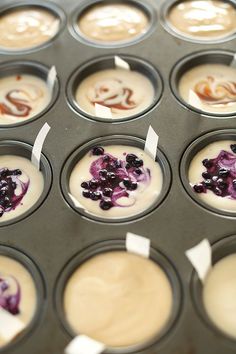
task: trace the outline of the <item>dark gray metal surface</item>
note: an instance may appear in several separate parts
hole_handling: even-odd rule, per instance
[[[80,2],[73,0],[55,0],[68,14],[67,25],[58,38],[49,46],[30,54],[14,55],[0,54],[0,61],[17,60],[36,60],[48,66],[56,65],[60,83],[60,95],[54,106],[42,117],[28,124],[14,128],[0,129],[0,140],[10,139],[23,141],[32,144],[41,126],[47,121],[52,128],[47,138],[43,151],[51,163],[53,171],[53,185],[47,198],[38,210],[20,222],[0,228],[0,244],[20,247],[36,262],[45,277],[47,293],[43,314],[37,327],[31,335],[3,352],[7,354],[61,354],[70,338],[60,324],[55,309],[53,295],[57,276],[72,255],[99,240],[125,239],[127,230],[150,238],[153,246],[167,256],[175,266],[183,285],[183,304],[181,313],[172,331],[159,343],[139,353],[146,354],[232,354],[236,352],[236,343],[221,337],[204,323],[197,313],[190,295],[190,283],[192,268],[185,256],[184,251],[206,237],[212,242],[235,233],[236,219],[213,214],[199,206],[191,199],[182,186],[179,175],[179,166],[181,157],[188,144],[203,133],[216,129],[235,128],[236,119],[215,119],[203,117],[182,107],[173,96],[169,87],[169,74],[175,63],[182,57],[195,51],[206,49],[221,49],[236,50],[236,39],[220,44],[208,45],[186,42],[172,36],[163,29],[160,22],[160,7],[164,0],[146,0],[158,10],[158,20],[155,30],[149,37],[137,44],[115,49],[96,48],[79,42],[69,33],[70,15]],[[60,172],[66,159],[76,147],[94,138],[106,135],[119,134],[126,134],[145,138],[150,123],[160,136],[160,146],[170,162],[173,178],[171,189],[164,202],[153,212],[141,220],[120,225],[107,225],[87,220],[74,211],[63,198],[60,187]],[[66,85],[69,77],[76,68],[90,59],[107,54],[127,54],[137,56],[152,63],[159,71],[164,80],[164,91],[159,105],[140,119],[116,124],[97,122],[85,119],[71,110],[66,100]],[[17,1],[1,0],[1,7]]]

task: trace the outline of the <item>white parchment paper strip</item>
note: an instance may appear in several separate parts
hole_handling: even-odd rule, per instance
[[[112,116],[112,112],[110,108],[99,104],[95,103],[95,113],[96,117],[107,118],[112,119],[110,118],[114,118]]]
[[[212,266],[212,249],[210,244],[208,240],[204,238],[204,240],[194,247],[186,251],[185,253],[187,257],[191,263],[198,274],[199,278],[203,283],[205,279],[207,274],[211,268]]]
[[[149,239],[145,237],[141,236],[128,232],[126,236],[126,247],[127,251],[133,253],[137,254],[146,258],[149,258],[150,252],[150,239]]]
[[[46,137],[51,128],[50,127],[48,124],[49,123],[45,123],[39,132],[35,140],[32,152],[31,158],[31,162],[36,166],[39,171],[40,168],[40,161],[42,148]]]
[[[26,325],[15,316],[11,314],[7,311],[0,307],[0,335],[3,339],[7,341],[11,341],[15,336],[24,330],[25,326]]]
[[[154,160],[156,159],[157,148],[159,139],[159,137],[154,130],[150,124],[146,138],[144,151]]]
[[[230,65],[231,67],[236,68],[236,53],[235,53],[232,61]]]
[[[48,73],[47,80],[47,85],[51,93],[53,90],[54,86],[57,75],[56,67],[54,66],[52,66]]]
[[[65,349],[65,354],[98,354],[102,353],[105,349],[105,345],[90,338],[84,335],[79,335],[73,339]]]
[[[130,65],[124,60],[118,56],[116,56],[114,57],[115,65],[116,67],[121,69],[130,70]]]
[[[201,101],[197,95],[193,90],[190,90],[189,92],[188,103],[194,107],[198,108],[199,109],[203,110],[202,106],[202,102]]]

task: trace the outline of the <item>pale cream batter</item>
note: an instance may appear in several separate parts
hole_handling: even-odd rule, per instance
[[[19,306],[20,313],[15,316],[20,320],[27,326],[31,321],[35,314],[37,303],[37,295],[35,285],[32,277],[26,268],[22,264],[15,260],[6,256],[0,255],[0,277],[4,275],[4,278],[8,276],[13,276],[18,282],[20,286],[21,294]],[[7,345],[7,341],[0,336],[0,346]]]
[[[236,69],[227,65],[217,64],[204,64],[195,67],[184,73],[180,80],[178,87],[180,95],[187,103],[203,111],[211,113],[224,114],[236,112]],[[192,91],[197,97],[192,98],[189,91]]]
[[[131,4],[120,3],[118,2],[109,4],[107,0],[107,3],[92,6],[78,19],[78,26],[83,35],[93,41],[113,43],[131,40],[147,32],[149,25],[149,20],[146,14],[141,9]]]
[[[85,209],[89,214],[104,218],[127,218],[144,212],[154,204],[160,195],[163,183],[163,176],[161,168],[158,163],[153,161],[153,159],[142,150],[132,146],[121,146],[113,145],[104,147],[106,153],[109,153],[119,159],[124,160],[124,153],[129,153],[136,154],[139,158],[143,160],[145,170],[150,168],[151,178],[148,183],[139,183],[137,189],[130,192],[129,198],[123,197],[119,199],[119,204],[123,204],[123,207],[115,206],[108,210],[102,210],[99,206],[99,201],[96,201],[86,198],[82,195],[83,189],[81,185],[82,182],[90,180],[92,176],[89,170],[91,163],[99,158],[99,156],[94,156],[89,152],[76,164],[69,179],[69,189],[71,194]]]
[[[116,347],[120,347],[144,343],[160,333],[169,321],[172,310],[173,300],[173,295],[170,282],[163,270],[159,265],[148,259],[123,251],[111,251],[93,257],[88,260],[79,267],[72,275],[69,279],[65,289],[64,298],[64,307],[66,318],[74,332],[87,335],[94,339],[103,343],[107,346]]]
[[[202,40],[211,40],[220,39],[231,35],[236,32],[236,10],[234,6],[226,1],[197,0],[193,1],[185,1],[179,2],[170,9],[167,19],[170,24],[176,32],[190,38]]]
[[[31,6],[29,7],[17,8],[10,11],[0,17],[0,48],[11,50],[20,50],[29,49],[41,45],[48,41],[55,36],[59,29],[60,21],[51,11],[35,6]]]
[[[212,321],[221,331],[235,339],[236,337],[236,304],[235,300],[236,296],[236,254],[232,254],[223,258],[214,265],[212,269],[209,273],[204,284],[203,291],[203,300],[206,311],[209,317]]]
[[[0,168],[7,168],[10,170],[19,169],[22,171],[22,175],[19,176],[19,178],[22,182],[26,182],[30,179],[30,183],[27,191],[20,204],[13,210],[8,211],[10,212],[5,212],[0,218],[0,223],[6,221],[10,220],[19,216],[31,208],[37,201],[40,197],[43,191],[44,185],[44,180],[42,172],[38,171],[36,167],[31,163],[31,161],[23,157],[10,155],[0,155]],[[19,185],[16,190],[16,194],[20,194],[21,189]]]
[[[79,85],[75,94],[76,101],[80,109],[93,116],[95,116],[95,103],[99,103],[99,104],[110,108],[114,119],[125,118],[133,115],[140,114],[152,104],[154,100],[154,88],[151,82],[147,77],[140,73],[135,71],[128,71],[124,69],[109,69],[99,71],[85,78]]]
[[[24,75],[17,75],[1,78],[0,79],[0,125],[9,125],[18,123],[26,121],[31,118],[35,116],[45,109],[48,105],[50,103],[52,94],[48,86],[45,81],[40,78],[36,76],[22,74]]]
[[[221,140],[223,141],[217,141],[208,145],[197,153],[192,160],[189,168],[188,175],[189,183],[192,185],[196,184],[203,180],[202,173],[207,169],[203,166],[202,162],[205,158],[210,159],[217,157],[221,150],[225,150],[232,153],[230,146],[231,144],[235,144],[235,141]],[[207,204],[215,208],[225,211],[232,212],[236,212],[236,199],[231,199],[227,197],[221,197],[214,194],[211,190],[207,190],[207,193],[196,193],[194,194]]]

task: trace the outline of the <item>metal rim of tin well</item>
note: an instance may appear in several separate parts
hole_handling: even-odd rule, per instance
[[[45,155],[41,152],[40,167],[40,171],[42,172],[44,179],[44,186],[43,191],[36,203],[23,213],[16,217],[2,222],[0,222],[0,228],[20,221],[31,215],[34,212],[40,207],[48,195],[51,187],[52,181],[52,170],[49,162]],[[31,159],[32,147],[30,144],[21,141],[11,140],[2,140],[0,143],[0,155],[12,155],[24,157],[30,160]]]
[[[183,0],[167,0],[169,1],[165,1],[161,8],[160,15],[161,24],[166,31],[173,36],[185,41],[200,44],[204,44],[208,45],[211,44],[224,43],[231,40],[235,38],[236,34],[236,27],[234,33],[218,38],[206,40],[199,38],[192,37],[179,31],[176,27],[172,25],[170,21],[168,21],[168,14],[173,7],[179,3],[183,3]],[[235,1],[231,0],[225,0],[221,2],[226,2],[233,6],[236,10],[236,5]]]
[[[146,108],[142,111],[133,115],[127,117],[121,118],[110,119],[106,118],[96,117],[88,113],[82,109],[76,101],[75,97],[75,93],[80,83],[85,79],[96,72],[108,69],[115,69],[115,65],[114,60],[115,54],[111,55],[102,56],[93,59],[83,64],[72,73],[68,80],[66,87],[66,94],[69,105],[75,113],[83,117],[93,121],[97,121],[105,123],[120,123],[139,118],[143,118],[145,114],[152,110],[160,101],[162,96],[163,90],[163,80],[159,72],[153,65],[146,61],[137,57],[128,55],[118,55],[129,64],[132,70],[136,71],[144,75],[148,79],[149,79],[154,89],[154,98],[152,103]]]
[[[197,153],[210,144],[217,141],[226,140],[236,140],[236,129],[224,129],[222,130],[218,130],[212,131],[201,136],[194,140],[185,150],[182,156],[180,164],[180,175],[183,186],[185,190],[191,198],[193,200],[199,205],[205,209],[215,214],[223,216],[232,218],[236,217],[236,212],[225,211],[220,209],[215,208],[212,206],[206,203],[198,197],[197,193],[194,192],[191,187],[188,178],[188,172],[190,164],[193,158]]]
[[[41,44],[31,47],[23,49],[19,48],[20,49],[9,49],[5,47],[0,47],[0,54],[16,55],[32,53],[36,51],[40,50],[49,46],[53,43],[56,38],[58,38],[64,29],[66,24],[66,14],[59,5],[49,1],[41,0],[32,0],[32,2],[24,1],[20,1],[19,3],[15,3],[0,8],[0,17],[13,10],[16,10],[20,8],[30,8],[35,7],[43,9],[48,11],[55,15],[60,21],[59,29],[52,38]]]
[[[76,208],[69,195],[69,179],[73,169],[80,159],[84,157],[91,149],[93,147],[97,145],[107,146],[114,145],[119,145],[134,146],[143,149],[146,142],[142,139],[137,137],[125,135],[110,135],[97,138],[82,145],[72,152],[66,160],[62,168],[60,179],[62,194],[65,200],[73,210],[85,218],[98,223],[113,224],[123,224],[142,219],[150,214],[154,211],[162,204],[168,193],[171,185],[172,177],[170,165],[164,153],[158,148],[157,151],[156,162],[158,162],[162,171],[163,177],[163,184],[161,192],[157,199],[147,210],[126,218],[122,217],[116,219],[99,217],[77,207]]]
[[[108,2],[108,0],[85,0],[82,4],[73,11],[69,23],[69,29],[72,36],[77,40],[87,45],[99,48],[122,48],[139,43],[140,42],[148,37],[153,33],[156,26],[157,20],[156,10],[150,4],[145,1],[139,0],[130,0],[129,4],[135,7],[141,9],[145,13],[149,20],[149,24],[145,33],[138,35],[132,39],[115,42],[111,43],[107,42],[98,41],[90,39],[80,31],[79,26],[76,24],[80,16],[95,5],[104,3]],[[110,3],[126,3],[126,1],[122,0],[109,0]]]
[[[70,337],[74,337],[76,334],[74,333],[65,317],[63,302],[64,292],[67,281],[75,270],[82,264],[91,258],[99,254],[112,251],[126,251],[125,240],[115,239],[114,240],[98,241],[87,247],[81,251],[76,253],[65,265],[58,276],[54,290],[54,303],[57,315],[62,327]],[[171,316],[168,322],[164,327],[157,335],[147,342],[126,347],[108,347],[105,353],[117,354],[122,353],[130,353],[143,350],[153,345],[157,345],[170,334],[178,319],[181,310],[183,299],[183,294],[180,279],[174,266],[168,258],[161,252],[151,247],[150,252],[150,259],[160,266],[165,273],[172,287],[173,303]]]
[[[11,341],[7,343],[4,346],[0,347],[0,352],[4,352],[18,345],[28,338],[40,323],[44,313],[45,308],[46,294],[46,285],[45,280],[42,273],[40,269],[30,256],[29,257],[23,250],[11,246],[5,245],[0,244],[0,255],[8,257],[15,260],[25,267],[25,269],[30,273],[31,277],[36,289],[37,299],[37,306],[33,317],[25,329],[16,337]]]
[[[174,66],[171,71],[169,81],[171,90],[173,95],[180,104],[180,105],[189,110],[199,114],[204,117],[216,119],[229,118],[235,118],[236,112],[222,113],[214,113],[201,110],[193,106],[188,103],[180,96],[178,88],[178,84],[182,76],[189,70],[201,64],[221,64],[230,66],[230,64],[234,58],[234,52],[227,50],[202,50],[204,51],[195,52],[180,59]]]
[[[230,345],[233,345],[236,349],[236,338],[231,337],[218,328],[210,318],[207,313],[203,301],[202,292],[203,288],[202,284],[195,270],[193,270],[190,286],[190,290],[193,303],[195,309],[198,315],[206,326],[218,336],[219,336],[224,340]],[[212,248],[213,252],[212,255],[213,261],[213,265],[223,258],[231,254],[236,253],[236,235],[230,235],[232,236],[227,236],[213,243]]]
[[[43,80],[46,83],[47,78],[50,68],[36,61],[22,60],[16,60],[4,62],[0,64],[0,79],[10,76],[24,74],[32,75]],[[60,85],[58,77],[56,77],[54,85],[52,92],[52,96],[50,101],[46,107],[43,110],[32,117],[23,121],[7,124],[0,124],[0,129],[7,129],[16,127],[28,124],[33,121],[43,116],[53,107],[57,100],[59,95]]]

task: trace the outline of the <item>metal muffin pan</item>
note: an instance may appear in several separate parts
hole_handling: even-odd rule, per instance
[[[144,75],[144,76],[148,78],[153,86],[154,90],[154,98],[152,104],[138,114],[132,115],[128,117],[113,120],[108,118],[104,118],[93,116],[81,109],[79,105],[76,101],[75,96],[76,91],[81,82],[86,78],[96,72],[109,69],[115,69],[115,64],[114,59],[115,55],[109,56],[93,59],[85,64],[81,66],[73,73],[68,82],[67,89],[67,96],[69,103],[74,110],[88,118],[94,120],[111,123],[112,122],[116,123],[142,117],[158,103],[161,97],[163,90],[163,82],[161,77],[159,73],[151,64],[136,57],[126,56],[119,56],[124,60],[130,65],[130,69]]]
[[[28,124],[0,130],[0,140],[26,141],[32,146],[39,130],[46,121],[52,127],[43,146],[43,151],[51,166],[53,174],[53,182],[47,197],[39,208],[23,219],[0,228],[0,244],[19,248],[35,261],[44,276],[47,293],[47,299],[43,316],[28,337],[1,351],[5,354],[47,353],[54,354],[62,354],[70,339],[59,319],[55,301],[55,288],[59,275],[72,256],[101,241],[124,240],[127,231],[148,237],[151,241],[151,246],[167,257],[175,269],[182,289],[181,296],[181,309],[178,314],[174,325],[162,339],[145,348],[137,350],[135,354],[235,354],[236,344],[229,342],[228,338],[216,335],[210,326],[206,326],[199,315],[191,295],[192,267],[183,253],[207,236],[212,244],[229,235],[235,234],[236,218],[211,212],[194,201],[188,194],[182,184],[179,171],[180,162],[184,152],[189,145],[200,136],[211,131],[227,129],[235,130],[236,116],[229,119],[210,119],[197,112],[185,108],[172,95],[169,83],[171,69],[184,57],[206,49],[233,52],[236,47],[236,39],[219,44],[198,44],[182,40],[165,31],[159,20],[161,8],[166,1],[145,0],[155,11],[157,18],[155,30],[138,42],[119,48],[110,48],[83,43],[72,36],[70,30],[70,19],[77,6],[82,5],[82,1],[68,0],[55,0],[51,2],[63,9],[67,17],[67,27],[48,45],[26,53],[1,53],[0,63],[15,61],[36,61],[47,67],[56,66],[60,85],[57,102],[38,119],[33,120]],[[100,137],[126,135],[144,140],[150,123],[159,136],[161,147],[168,159],[172,173],[171,187],[161,204],[150,213],[135,220],[120,224],[102,223],[85,217],[73,209],[64,198],[61,188],[61,171],[68,158],[77,149]],[[67,100],[67,83],[72,74],[84,64],[101,57],[114,55],[137,58],[150,64],[159,71],[164,83],[161,100],[141,118],[117,123],[97,121],[86,119],[83,114],[71,109]],[[12,5],[16,6],[16,0],[1,0],[0,10]]]
[[[147,17],[149,21],[149,25],[146,32],[133,38],[129,40],[116,41],[112,43],[105,42],[93,40],[87,37],[80,29],[78,25],[79,19],[90,9],[95,5],[103,4],[120,3],[126,3],[125,1],[115,0],[90,0],[88,1],[83,1],[73,12],[71,16],[69,25],[70,31],[74,38],[82,42],[82,43],[97,47],[106,48],[122,48],[130,45],[135,44],[144,39],[151,34],[152,31],[154,31],[156,23],[156,14],[155,10],[147,1],[133,0],[129,0],[130,4],[135,7],[143,11],[143,12]]]
[[[234,58],[234,52],[225,51],[221,50],[206,50],[208,51],[197,52],[185,57],[176,64],[173,68],[170,75],[170,83],[172,91],[177,100],[184,106],[188,109],[192,110],[205,116],[208,116],[212,118],[223,118],[221,117],[228,118],[236,116],[236,112],[223,114],[219,113],[212,113],[201,110],[191,105],[187,102],[180,96],[178,86],[179,86],[179,82],[181,78],[186,72],[199,65],[210,64],[220,64],[230,66],[230,65]]]
[[[222,38],[215,39],[203,40],[185,35],[180,32],[181,31],[176,31],[175,28],[168,19],[168,15],[172,8],[182,2],[180,1],[182,0],[166,0],[163,5],[161,9],[161,22],[166,31],[180,39],[183,40],[198,44],[206,44],[206,46],[210,44],[218,44],[224,43],[231,40],[235,38],[236,32],[232,34],[226,36]],[[235,8],[236,8],[236,4],[234,0],[224,0],[224,2],[228,3],[234,7]]]
[[[171,172],[168,161],[165,156],[159,148],[157,154],[156,160],[160,166],[162,171],[163,177],[163,184],[162,189],[160,195],[157,199],[154,204],[149,207],[146,211],[130,217],[129,218],[105,219],[101,217],[93,215],[89,213],[85,210],[81,209],[75,207],[69,195],[70,192],[69,187],[69,181],[71,173],[78,161],[86,155],[93,147],[98,146],[121,145],[139,147],[137,148],[143,149],[145,144],[144,140],[134,137],[128,136],[122,135],[124,136],[113,135],[115,136],[107,136],[96,139],[80,147],[74,151],[70,157],[66,161],[62,171],[61,178],[61,186],[64,197],[71,206],[74,209],[82,215],[98,222],[113,223],[125,222],[129,222],[138,218],[141,218],[150,213],[157,207],[162,203],[167,194],[170,187],[171,181]]]
[[[65,317],[63,301],[66,284],[70,277],[77,268],[92,257],[105,252],[114,251],[125,251],[126,249],[124,240],[119,240],[115,239],[111,241],[103,241],[94,244],[74,256],[63,269],[59,277],[56,285],[54,298],[55,300],[55,304],[59,318],[63,326],[72,339],[76,335],[71,328]],[[159,344],[163,337],[168,336],[168,333],[174,325],[178,316],[179,311],[181,307],[182,298],[181,293],[181,286],[176,272],[170,261],[162,254],[151,247],[150,254],[150,259],[159,265],[165,272],[171,284],[173,296],[173,306],[171,316],[168,322],[161,332],[158,335],[148,342],[139,345],[120,348],[109,348],[105,351],[108,353],[129,353],[137,352],[152,345],[152,344],[157,342]]]
[[[10,76],[27,74],[28,75],[32,75],[41,79],[46,82],[47,78],[50,68],[47,67],[38,62],[32,61],[21,60],[15,61],[5,62],[0,64],[0,79]],[[16,122],[15,124],[3,125],[0,124],[0,128],[6,128],[8,129],[12,127],[16,127],[22,125],[27,124],[34,120],[39,118],[45,114],[55,103],[59,93],[59,81],[56,77],[52,92],[52,96],[50,101],[48,105],[40,112],[31,118],[24,121]]]

